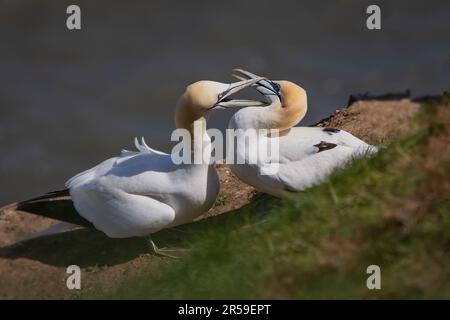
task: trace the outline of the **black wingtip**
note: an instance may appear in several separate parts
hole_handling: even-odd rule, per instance
[[[7,210],[20,211],[37,215],[56,220],[62,221],[81,226],[91,228],[93,227],[92,223],[82,217],[77,211],[70,196],[68,188],[47,193],[41,196],[17,203],[15,203],[5,207]]]
[[[65,197],[70,197],[69,189],[61,189],[63,190],[58,190],[50,192],[47,193],[41,196],[36,197],[19,203],[26,203],[44,200],[54,200],[58,198]]]

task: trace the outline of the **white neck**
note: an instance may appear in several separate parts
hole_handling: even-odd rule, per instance
[[[197,159],[202,159],[203,163],[209,162],[211,156],[212,148],[211,143],[211,139],[206,131],[207,127],[206,118],[202,117],[194,122],[191,127],[192,128],[191,133],[192,140],[191,141],[191,154],[193,162],[196,156]]]
[[[278,105],[272,105],[265,107],[248,107],[240,110],[230,119],[229,126],[230,129],[241,129],[245,130],[250,129],[277,129],[279,125],[279,114],[277,111]]]

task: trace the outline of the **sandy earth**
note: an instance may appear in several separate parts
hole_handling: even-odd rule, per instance
[[[108,238],[99,232],[83,229],[79,229],[57,235],[40,238],[17,244],[18,240],[54,224],[54,220],[10,210],[2,210],[0,214],[0,298],[12,299],[16,298],[29,299],[76,298],[81,292],[68,290],[65,284],[67,278],[66,267],[72,264],[78,264],[82,269],[83,293],[92,291],[112,289],[129,276],[150,270],[162,264],[172,263],[170,259],[150,255],[146,241],[139,238],[116,240]],[[357,101],[350,106],[336,111],[337,112],[317,125],[346,130],[370,143],[377,143],[390,140],[400,136],[408,130],[414,115],[419,108],[419,104],[406,99],[386,101]],[[213,216],[234,210],[250,202],[257,192],[251,187],[239,181],[230,171],[226,165],[218,165],[221,185],[221,190],[214,207],[202,216],[201,219],[209,219]]]

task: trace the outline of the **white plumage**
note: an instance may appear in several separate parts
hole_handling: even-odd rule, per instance
[[[134,154],[127,153],[118,157],[106,160],[95,167],[76,176],[68,181],[66,185],[69,189],[75,206],[80,215],[94,224],[96,228],[104,232],[110,237],[120,238],[135,236],[145,236],[165,228],[189,222],[212,206],[219,190],[219,180],[214,165],[192,165],[186,164],[174,165],[169,154],[144,150]]]
[[[170,154],[151,149],[143,139],[140,144],[136,138],[135,143],[138,152],[123,150],[120,156],[109,159],[92,168],[74,176],[66,184],[78,213],[110,237],[119,238],[148,235],[162,229],[175,226],[189,222],[208,210],[213,205],[219,190],[219,181],[215,166],[204,158],[203,164],[174,164]],[[211,156],[211,141],[206,132],[206,118],[211,110],[233,107],[233,100],[228,100],[229,96],[260,80],[253,79],[230,84],[208,81],[199,81],[189,86],[178,102],[175,116],[177,128],[186,129],[193,135],[193,123],[198,120],[203,122],[200,139],[195,139],[193,144],[201,142],[200,152],[207,156]],[[198,150],[194,145],[193,150]]]
[[[236,144],[235,152],[246,160],[246,164],[230,164],[231,171],[244,182],[253,186],[259,190],[280,197],[284,190],[301,191],[325,180],[335,168],[340,167],[354,157],[362,156],[376,151],[376,147],[370,145],[347,132],[331,128],[309,127],[294,127],[305,115],[307,108],[307,102],[306,93],[302,88],[291,82],[283,81],[262,80],[254,87],[267,98],[269,106],[250,107],[239,110],[230,120],[229,125],[230,129],[254,130],[259,137],[258,142],[260,148],[262,143],[267,143],[266,139],[279,139],[279,153],[275,156],[259,157],[257,163],[251,164],[248,158],[249,154],[246,150],[249,146],[245,144]],[[280,129],[280,137],[261,136],[259,129]],[[241,79],[258,77],[245,70],[235,70],[235,76]]]

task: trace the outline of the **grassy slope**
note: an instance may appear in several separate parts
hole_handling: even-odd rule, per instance
[[[176,298],[180,299],[213,298],[450,298],[450,195],[450,163],[449,140],[450,114],[448,96],[439,107],[430,104],[422,110],[408,137],[390,144],[373,158],[355,160],[352,164],[336,173],[326,182],[303,193],[287,195],[282,201],[265,200],[263,205],[253,204],[234,214],[186,229],[181,246],[193,248],[179,261],[161,265],[160,271],[149,273],[129,281],[108,298]],[[382,274],[382,290],[367,290],[366,285],[366,267],[372,264],[380,265]]]

